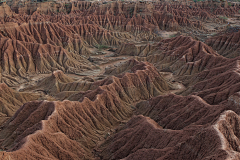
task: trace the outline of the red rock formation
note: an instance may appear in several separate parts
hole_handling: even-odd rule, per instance
[[[149,39],[154,39],[155,35],[147,32],[158,29],[177,30],[184,27],[196,28],[206,30],[200,22],[209,19],[216,21],[222,21],[216,15],[222,15],[231,16],[238,13],[239,7],[235,6],[226,8],[218,6],[219,7],[208,7],[213,4],[207,4],[208,2],[202,4],[191,4],[187,5],[181,4],[171,4],[165,3],[155,4],[124,2],[116,2],[99,5],[99,2],[92,3],[79,1],[80,2],[66,3],[59,3],[47,2],[36,4],[26,4],[26,7],[21,7],[22,12],[31,15],[18,15],[13,18],[6,18],[3,22],[16,21],[20,23],[27,22],[31,20],[36,21],[34,22],[41,21],[59,22],[63,24],[96,24],[108,29],[119,29],[136,33],[144,32],[150,36]],[[189,19],[192,17],[198,17],[202,21],[193,21]],[[37,11],[33,13],[36,9]]]
[[[179,36],[174,38],[160,41],[157,45],[140,45],[142,46],[131,44],[122,44],[116,52],[121,55],[134,55],[139,60],[147,61],[154,64],[158,69],[169,69],[174,72],[178,75],[189,75],[201,72],[206,68],[210,68],[214,66],[218,63],[225,62],[227,59],[223,57],[216,53],[213,49],[202,42],[194,40],[190,37]]]
[[[82,80],[77,80],[77,81],[72,78],[69,77],[59,70],[55,71],[54,71],[51,76],[44,78],[43,79],[38,81],[36,85],[30,86],[20,90],[23,91],[42,91],[47,94],[53,95],[62,99],[65,99],[71,95],[80,91],[86,91],[95,89],[100,86],[109,84],[113,82],[109,79],[105,79],[101,81],[95,82],[90,82]],[[65,98],[60,98],[62,96]]]
[[[0,7],[0,18],[3,19],[5,18],[3,17],[7,17],[15,15],[14,14],[10,8],[6,3],[7,2],[1,2]]]
[[[1,109],[0,116],[0,125],[1,125],[8,119],[13,116],[18,109],[25,103],[34,100],[36,100],[41,97],[40,96],[39,94],[33,94],[25,92],[19,92],[15,91],[7,86],[5,83],[1,83],[0,86],[0,111]]]
[[[57,102],[36,101],[27,103],[20,108],[7,124],[5,124],[0,132],[1,145],[3,149],[8,149],[9,152],[2,152],[2,157],[23,158],[27,159],[36,158],[49,158],[66,159],[67,157],[71,159],[80,159],[92,157],[91,150],[96,144],[99,141],[115,126],[123,120],[127,119],[132,113],[132,109],[129,105],[142,99],[147,99],[152,96],[163,94],[170,88],[153,66],[149,63],[137,62],[131,69],[133,73],[126,73],[120,78],[114,77],[112,82],[94,90],[80,93],[83,96],[75,95],[72,96],[68,99],[76,99],[82,102],[73,102],[69,101]]]
[[[210,2],[193,3],[185,4],[181,3],[125,2],[114,2],[110,3],[81,1],[77,2],[54,2],[34,3],[16,1],[8,2],[10,8],[4,3],[0,7],[1,15],[0,26],[0,61],[1,81],[11,86],[22,83],[24,79],[28,80],[28,75],[47,73],[53,74],[38,81],[35,85],[22,89],[28,91],[43,91],[62,101],[31,101],[42,97],[36,94],[22,93],[16,92],[4,85],[0,85],[0,106],[2,110],[0,122],[6,121],[0,128],[0,159],[138,159],[239,159],[239,116],[240,111],[239,98],[239,72],[238,57],[234,59],[228,59],[220,55],[207,45],[190,37],[179,36],[174,38],[159,41],[159,30],[187,30],[208,31],[201,22],[212,21],[222,23],[218,16],[222,15],[231,16],[239,12],[239,6],[226,6],[226,3]],[[105,79],[91,82],[76,81],[63,73],[77,73],[97,68],[85,58],[93,53],[97,45],[107,45],[113,48],[119,47],[113,55],[120,55],[135,56],[139,61],[133,59],[105,70]],[[238,55],[236,53],[230,54],[224,52],[234,48],[232,44],[238,44],[238,33],[234,33],[230,37],[222,36],[219,43],[214,38],[207,41],[209,45],[217,47],[229,57]],[[181,82],[185,85],[180,93],[186,97],[168,93],[176,92],[175,88],[179,83],[172,80]],[[167,81],[158,71],[172,72]],[[11,12],[10,7],[16,13]]]
[[[16,40],[12,40],[8,38],[1,38],[0,48],[2,48],[1,57],[1,64],[0,68],[3,74],[8,74],[13,75],[24,76],[27,74],[44,73],[48,73],[56,69],[60,69],[64,71],[72,73],[82,71],[80,70],[92,69],[85,64],[84,59],[79,56],[75,55],[72,53],[67,51],[61,47],[54,46],[49,44],[41,44],[29,42],[24,42]]]
[[[240,154],[238,149],[239,141],[239,131],[238,127],[240,120],[239,116],[235,112],[227,109],[236,109],[226,105],[212,106],[208,104],[200,98],[196,96],[190,96],[184,97],[173,95],[168,95],[166,96],[159,96],[147,101],[139,103],[137,106],[139,113],[150,117],[145,117],[141,115],[133,117],[127,124],[116,130],[116,134],[109,137],[103,144],[98,147],[98,155],[103,159],[147,159],[152,158],[161,160],[164,159],[204,159],[209,158],[222,159],[226,159],[230,158],[235,159],[240,159]]]
[[[239,32],[227,33],[225,34],[220,36],[216,36],[206,40],[206,44],[210,46],[220,54],[226,57],[230,58],[234,58],[239,56],[240,54],[240,39],[239,41],[240,32],[238,31]]]
[[[135,55],[138,55],[137,59],[142,60],[146,60],[154,64],[158,69],[163,70],[169,70],[173,72],[178,78],[178,80],[183,81],[184,85],[187,86],[187,90],[182,93],[184,95],[194,94],[201,97],[210,104],[217,104],[225,100],[230,96],[239,91],[239,71],[238,57],[234,59],[228,59],[221,56],[215,52],[208,46],[202,42],[196,41],[191,38],[187,37],[180,36],[172,39],[162,40],[158,45],[152,46],[142,46],[142,49],[138,49],[135,45],[131,45],[136,48],[132,50]],[[124,46],[119,49],[120,53],[129,54],[125,52],[125,46]]]
[[[163,71],[166,70],[173,72],[179,81],[182,81],[187,88],[185,91],[181,92],[181,94],[186,95],[192,94],[197,95],[201,97],[210,104],[217,104],[225,100],[230,96],[239,91],[239,69],[238,58],[233,59],[229,59],[225,58],[218,54],[210,47],[203,43],[192,39],[193,38],[180,36],[172,39],[162,40],[158,45],[147,45],[137,46],[133,44],[126,44],[121,46],[117,51],[120,54],[126,55],[124,54],[136,55],[136,58],[139,60],[147,61],[154,64],[158,69]],[[117,66],[106,70],[106,74],[114,74],[119,73],[123,71]],[[132,65],[126,63],[122,65],[125,70],[128,70],[128,67]]]

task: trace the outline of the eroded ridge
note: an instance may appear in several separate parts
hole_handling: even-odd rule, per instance
[[[104,137],[113,132],[113,128],[122,121],[127,120],[132,114],[133,109],[130,105],[137,101],[161,94],[165,94],[172,87],[161,76],[152,65],[146,62],[139,62],[132,60],[135,64],[131,69],[133,73],[127,73],[121,76],[120,78],[114,77],[111,83],[100,86],[94,90],[71,95],[69,99],[74,100],[79,100],[80,102],[66,100],[61,102],[59,101],[52,102],[44,101],[35,101],[24,104],[8,122],[3,125],[0,135],[2,140],[1,143],[2,148],[8,150],[8,152],[2,152],[2,156],[6,157],[32,159],[32,158],[55,159],[64,159],[68,158],[73,159],[81,159],[93,157],[91,149],[100,141],[104,140]]]
[[[190,96],[184,97],[171,94],[173,95],[160,96],[153,98],[150,100],[142,102],[136,105],[138,113],[144,115],[133,116],[126,125],[119,127],[116,134],[110,137],[102,144],[98,148],[98,153],[102,159],[140,159],[144,158],[163,159],[227,159],[240,159],[239,148],[239,116],[234,111],[239,112],[239,107],[236,108],[225,104],[217,105],[210,105],[208,104],[198,96]]]

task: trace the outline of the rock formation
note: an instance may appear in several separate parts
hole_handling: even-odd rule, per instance
[[[227,33],[226,34],[219,36],[217,36],[207,39],[206,44],[210,46],[220,54],[224,56],[224,57],[233,58],[238,57],[240,55],[240,51],[239,47],[240,45],[239,38],[240,32],[238,31],[239,32]]]
[[[54,1],[38,2],[13,0],[0,4],[0,112],[0,159],[72,159],[113,159],[137,160],[142,159],[156,159],[160,160],[173,159],[195,160],[204,159],[240,159],[239,140],[240,109],[239,42],[239,31],[232,30],[226,22],[235,22],[240,8],[234,3],[215,1],[193,2],[188,1],[168,2],[151,2],[141,1],[137,2],[123,1],[106,2],[98,1],[94,2],[80,1]]]
[[[0,86],[1,93],[0,94],[0,110],[1,108],[0,117],[0,125],[1,125],[8,119],[13,116],[18,109],[25,103],[30,101],[39,99],[40,98],[40,94],[35,94],[24,92],[18,92],[8,87],[5,83],[1,83]]]

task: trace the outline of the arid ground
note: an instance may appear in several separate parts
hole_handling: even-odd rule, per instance
[[[118,160],[240,160],[240,3],[221,0],[195,1],[50,1],[13,0],[0,3],[0,140],[0,160]]]

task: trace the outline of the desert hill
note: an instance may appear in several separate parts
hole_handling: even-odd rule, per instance
[[[169,160],[231,159],[236,160],[240,159],[239,140],[240,104],[239,49],[239,13],[240,7],[238,2],[222,1],[119,1],[47,1],[13,0],[0,3],[0,138],[0,159],[6,160],[11,159],[44,159],[109,160],[126,159],[133,160],[146,159]]]
[[[161,94],[166,94],[171,87],[161,76],[151,64],[137,61],[131,69],[133,73],[126,73],[120,78],[113,78],[113,82],[110,83],[91,91],[81,92],[75,95],[72,95],[69,99],[73,101],[79,100],[81,102],[73,102],[69,101],[57,102],[37,101],[26,103],[3,127],[0,134],[1,135],[0,139],[6,137],[1,143],[2,148],[11,150],[11,152],[6,153],[11,157],[20,158],[24,157],[30,160],[32,157],[39,158],[52,158],[63,159],[69,156],[74,159],[92,156],[90,150],[94,147],[96,142],[102,139],[106,133],[106,129],[110,130],[110,129],[129,117],[132,113],[131,104],[142,99],[148,99],[149,97]],[[59,145],[68,141],[75,144],[74,151],[73,153],[71,148],[62,150],[61,157],[51,151],[49,152],[45,143],[48,143],[50,139],[55,140],[52,142]],[[28,145],[32,147],[41,145],[41,149],[40,153],[33,150],[31,151],[21,145],[27,146],[25,144],[25,138],[33,138]],[[62,140],[57,138],[58,131],[64,131],[65,135]],[[41,143],[34,141],[41,137],[45,137]],[[54,124],[55,128],[51,128],[48,124]],[[54,75],[62,75],[60,72],[56,73],[55,71]],[[83,127],[75,127],[81,123]],[[8,127],[9,123],[13,124],[11,128]],[[128,83],[130,78],[133,83]],[[66,131],[64,126],[69,126]],[[66,117],[66,112],[70,113]],[[72,119],[74,117],[78,118],[76,120]],[[61,123],[57,120],[61,118]],[[68,78],[65,82],[69,82]],[[7,155],[3,153],[5,157]]]
[[[28,42],[24,42],[7,38],[0,38],[2,48],[1,55],[1,69],[3,74],[7,74],[14,75],[23,76],[27,74],[44,73],[48,73],[57,69],[60,69],[67,72],[77,72],[77,69],[81,70],[82,69],[92,69],[85,65],[87,62],[84,62],[84,59],[79,56],[73,55],[73,53],[67,51],[61,47],[54,46],[50,44],[43,44],[43,45],[36,43]],[[82,64],[81,62],[82,59]]]
[[[223,35],[219,36],[216,36],[211,38],[206,41],[206,45],[207,44],[210,46],[220,54],[226,57],[230,58],[234,58],[239,56],[239,36],[240,32],[234,32],[232,33],[227,33]]]
[[[1,83],[0,86],[1,93],[0,96],[0,108],[1,110],[0,115],[1,113],[0,120],[0,125],[1,125],[8,119],[13,116],[18,109],[25,103],[30,101],[39,99],[42,96],[39,94],[35,94],[24,92],[18,92],[8,87],[5,83]]]

